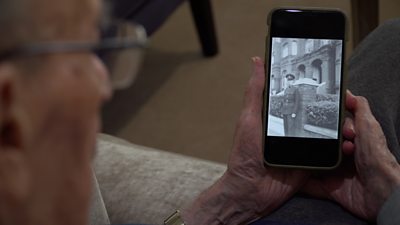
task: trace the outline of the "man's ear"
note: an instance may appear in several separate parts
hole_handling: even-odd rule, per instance
[[[17,73],[15,69],[12,64],[6,63],[2,63],[0,66],[0,152],[2,148],[13,147],[21,147],[21,134],[20,129],[22,124],[19,124],[18,111],[17,93],[16,93],[18,84]]]
[[[21,115],[21,103],[19,102],[18,91],[21,85],[18,76],[16,68],[12,64],[6,63],[0,63],[0,198],[5,200],[10,204],[19,202],[27,196],[29,172],[27,161],[27,151],[25,147],[23,131],[27,125],[23,123],[23,119]]]

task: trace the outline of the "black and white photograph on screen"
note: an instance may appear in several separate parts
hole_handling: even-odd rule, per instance
[[[270,59],[270,72],[268,125],[267,136],[278,136],[333,139],[338,139],[338,133],[340,106],[339,102],[342,67],[342,40],[314,39],[289,38],[272,38],[272,51]]]

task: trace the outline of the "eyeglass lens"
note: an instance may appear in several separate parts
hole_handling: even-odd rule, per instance
[[[135,78],[142,61],[143,52],[143,48],[123,48],[119,49],[115,49],[110,51],[104,51],[99,53],[100,60],[101,58],[108,69],[110,76],[111,84],[114,89],[122,89],[126,88],[131,85]],[[118,23],[108,29],[102,36],[105,39],[109,39],[111,38],[118,42],[119,41],[125,41],[144,42],[145,38],[145,32],[143,27],[136,25],[125,23]]]

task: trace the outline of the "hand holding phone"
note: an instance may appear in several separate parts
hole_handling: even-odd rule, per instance
[[[205,191],[183,212],[183,216],[186,222],[192,224],[216,224],[223,220],[225,224],[247,224],[263,215],[269,214],[280,206],[296,193],[304,184],[309,176],[309,171],[271,167],[267,168],[263,167],[262,150],[262,112],[263,92],[265,85],[264,63],[260,57],[253,57],[253,74],[250,79],[244,99],[244,106],[240,117],[237,123],[233,145],[226,172],[217,182]]]

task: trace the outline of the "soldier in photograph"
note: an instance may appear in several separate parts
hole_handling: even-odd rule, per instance
[[[284,92],[284,96],[282,106],[282,111],[284,123],[284,132],[285,136],[296,136],[296,118],[297,118],[299,114],[300,102],[300,94],[298,88],[293,85],[293,84],[295,80],[295,76],[291,74],[287,74],[289,75],[286,75],[287,82],[287,86]]]

